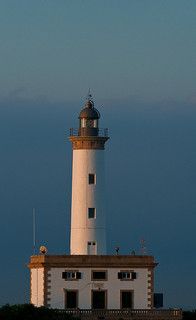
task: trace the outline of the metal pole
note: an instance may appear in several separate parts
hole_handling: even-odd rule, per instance
[[[36,251],[36,215],[35,208],[33,208],[33,255],[35,255]]]

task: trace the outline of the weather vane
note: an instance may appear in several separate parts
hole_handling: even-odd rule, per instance
[[[90,88],[89,88],[87,96],[87,100],[91,100],[92,98],[91,92]]]

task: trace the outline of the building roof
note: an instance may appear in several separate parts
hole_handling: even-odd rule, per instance
[[[29,268],[50,267],[48,268],[55,267],[63,268],[67,267],[76,268],[81,268],[85,267],[93,268],[97,267],[112,268],[154,268],[157,264],[155,261],[153,256],[149,256],[145,255],[141,256],[133,255],[135,256],[129,255],[39,255],[35,256],[31,256]]]

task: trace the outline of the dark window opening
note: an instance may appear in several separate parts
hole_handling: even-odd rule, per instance
[[[95,208],[88,208],[88,218],[90,219],[94,219],[95,217]]]
[[[105,271],[92,271],[92,280],[107,280],[107,272]]]
[[[95,184],[95,174],[89,174],[89,184]]]
[[[86,122],[86,127],[92,128],[95,127],[95,122],[94,121],[96,120],[92,119],[87,119]]]
[[[62,273],[62,278],[66,280],[76,280],[81,279],[81,272],[75,271],[66,271]]]
[[[133,292],[131,291],[121,291],[121,307],[122,309],[129,308],[133,308]]]
[[[72,309],[77,308],[78,306],[78,293],[77,291],[67,290],[65,293],[65,308]]]
[[[154,293],[154,307],[157,308],[162,308],[163,306],[163,294],[161,293]]]
[[[138,277],[137,276],[136,272],[128,271],[120,271],[122,272],[118,272],[118,279],[125,280],[134,280]]]
[[[93,245],[94,247],[96,244],[96,242],[90,242],[89,240],[88,244],[89,246]]]
[[[106,309],[106,291],[97,291],[93,290],[92,293],[92,309]]]

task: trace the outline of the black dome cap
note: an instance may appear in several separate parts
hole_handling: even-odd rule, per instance
[[[100,118],[100,114],[98,110],[95,107],[94,109],[94,104],[92,100],[88,100],[85,105],[83,109],[81,111],[79,115],[79,119],[85,118],[86,119],[98,119]]]

